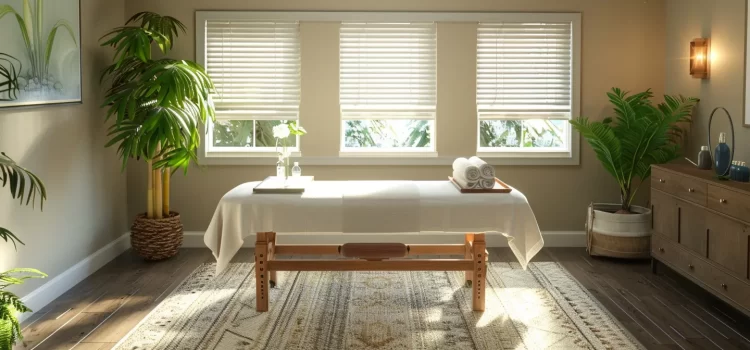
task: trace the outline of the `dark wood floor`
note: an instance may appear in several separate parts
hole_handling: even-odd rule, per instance
[[[584,249],[574,248],[550,248],[542,251],[535,261],[558,261],[584,286],[632,333],[649,349],[750,349],[750,323],[747,317],[730,308],[662,266],[658,275],[652,275],[648,261],[630,262],[588,257]],[[23,326],[24,341],[15,349],[110,349],[122,338],[200,264],[214,261],[208,249],[183,249],[177,257],[160,263],[145,262],[128,251],[117,258],[31,317]],[[509,249],[491,249],[491,261],[515,261]],[[244,249],[234,258],[236,262],[252,260],[252,250]]]

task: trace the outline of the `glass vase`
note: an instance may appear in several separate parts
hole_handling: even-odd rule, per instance
[[[285,184],[288,179],[290,172],[289,158],[285,142],[280,142],[281,140],[277,139],[276,147],[276,151],[278,155],[277,168],[276,177],[283,177]]]
[[[285,177],[286,170],[285,169],[285,162],[283,159],[279,159],[277,162],[276,167],[276,176],[279,177]]]

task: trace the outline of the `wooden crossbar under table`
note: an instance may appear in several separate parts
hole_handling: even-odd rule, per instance
[[[262,232],[257,234],[255,249],[256,295],[256,310],[260,312],[269,311],[269,289],[275,286],[277,271],[466,271],[466,284],[472,288],[473,311],[485,311],[485,276],[487,257],[485,233],[465,234],[465,244],[419,245],[407,245],[406,256],[427,255],[454,255],[463,256],[463,259],[406,259],[400,260],[378,259],[351,259],[322,260],[276,259],[276,255],[340,255],[342,245],[276,245],[276,232]]]

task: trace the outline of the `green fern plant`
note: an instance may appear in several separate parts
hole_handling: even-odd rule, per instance
[[[21,300],[18,296],[4,289],[10,286],[23,284],[26,280],[34,278],[46,278],[47,275],[35,269],[14,269],[0,274],[0,350],[10,350],[17,340],[22,339],[22,335],[19,321],[17,317],[19,314],[32,311]]]
[[[22,284],[27,280],[33,278],[43,278],[48,276],[35,269],[22,268],[0,273],[0,350],[10,350],[12,346],[17,340],[22,339],[20,324],[17,318],[19,314],[31,311],[21,300],[18,296],[6,290],[9,286]],[[41,209],[43,204],[47,197],[47,193],[44,184],[34,173],[19,165],[11,158],[4,153],[0,153],[0,184],[10,191],[12,198],[19,200],[21,205],[30,205],[34,207],[38,199]],[[0,237],[6,242],[12,243],[17,251],[17,244],[25,244],[12,232],[5,228],[0,227]]]
[[[629,213],[634,198],[640,186],[651,174],[651,165],[667,163],[680,157],[680,145],[684,132],[681,125],[691,121],[693,109],[700,100],[693,98],[664,95],[665,102],[653,106],[651,100],[653,94],[650,90],[632,95],[617,88],[606,94],[614,107],[615,117],[609,117],[600,122],[581,117],[570,122],[575,129],[579,131],[592,147],[604,167],[616,180],[620,188],[622,213]],[[638,185],[633,187],[637,179]]]

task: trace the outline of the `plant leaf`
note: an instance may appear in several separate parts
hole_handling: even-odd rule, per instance
[[[68,33],[75,44],[77,45],[77,43],[74,32],[72,28],[68,22],[64,20],[59,20],[53,27],[50,32],[48,36],[45,57],[45,63],[48,67],[49,64],[55,39],[58,28],[64,28]]]

